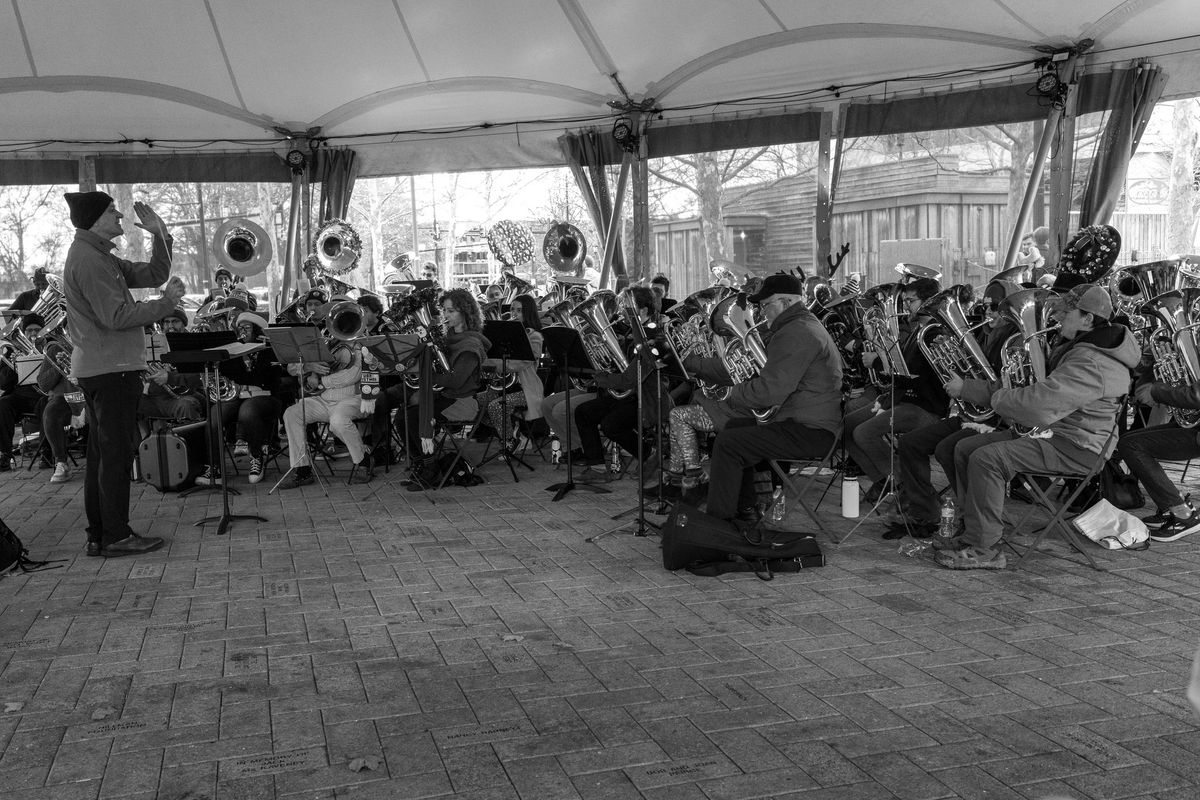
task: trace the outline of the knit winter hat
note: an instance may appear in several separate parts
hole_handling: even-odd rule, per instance
[[[90,229],[114,201],[112,197],[106,193],[101,191],[65,193],[65,198],[70,210],[70,219],[75,228]]]

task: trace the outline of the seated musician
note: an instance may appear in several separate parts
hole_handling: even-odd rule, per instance
[[[83,398],[81,389],[64,374],[60,365],[65,365],[69,375],[70,355],[58,341],[52,340],[45,345],[43,362],[37,377],[38,389],[47,397],[42,413],[42,433],[49,445],[54,464],[54,471],[50,479],[50,483],[62,483],[70,479],[71,473],[68,462],[66,429],[73,416],[83,412]],[[65,323],[61,330],[61,336],[69,336]]]
[[[406,413],[405,435],[414,482],[413,489],[433,483],[435,467],[428,457],[432,450],[432,425],[435,420],[448,421],[470,420],[477,414],[479,407],[475,399],[479,384],[481,369],[491,343],[482,333],[483,321],[479,304],[467,289],[452,289],[442,294],[440,301],[442,318],[446,331],[442,342],[450,369],[449,373],[433,374],[432,381],[442,389],[438,391],[423,378],[423,386],[410,400]]]
[[[43,397],[35,385],[17,385],[18,377],[14,367],[10,367],[6,358],[0,365],[0,471],[11,471],[14,456],[13,443],[16,424],[23,415],[40,415]],[[44,326],[44,320],[39,314],[27,314],[21,319],[20,328],[31,341],[40,334]]]
[[[840,354],[826,329],[805,305],[802,282],[795,274],[779,273],[766,277],[760,290],[748,299],[758,305],[768,325],[763,335],[767,359],[763,369],[753,378],[732,387],[727,399],[716,404],[711,413],[725,415],[730,421],[716,437],[712,452],[706,512],[719,518],[747,522],[757,520],[754,468],[763,459],[818,458],[829,452],[838,434],[841,421],[842,368]],[[778,407],[768,422],[755,424],[753,412]]]
[[[308,321],[312,321],[316,324],[320,324],[320,319],[315,319],[330,300],[326,292],[323,289],[315,288],[308,291],[304,297],[301,306],[302,311],[301,314],[303,320]]]
[[[892,376],[892,390],[881,393],[876,404],[855,410],[845,416],[846,449],[849,455],[872,483],[865,496],[867,502],[874,503],[891,489],[892,447],[888,436],[898,436],[942,419],[947,413],[948,399],[939,379],[920,351],[917,334],[921,326],[933,319],[922,310],[923,303],[941,291],[938,282],[931,278],[917,278],[902,287],[902,300],[907,313],[907,321],[901,325],[901,350],[906,364],[913,377]],[[886,372],[889,368],[888,359],[868,350],[863,355],[863,366]]]
[[[220,267],[214,272],[213,287],[204,298],[200,304],[203,305],[217,299],[223,299],[228,295],[234,283],[233,273],[225,267]]]
[[[278,425],[284,409],[295,402],[295,383],[283,365],[276,363],[273,350],[268,347],[240,358],[228,360],[219,365],[220,374],[240,387],[239,395],[231,400],[222,399],[220,425],[217,419],[217,408],[215,402],[210,409],[208,429],[212,454],[219,458],[225,441],[231,441],[238,429],[246,442],[250,459],[248,475],[250,483],[255,484],[262,480],[265,465],[272,448],[278,449]],[[242,312],[234,323],[239,342],[256,343],[262,341],[262,333],[269,323],[265,318],[253,312]],[[206,485],[221,479],[218,465],[208,465],[195,482]]]
[[[1120,399],[1129,391],[1130,371],[1142,356],[1136,339],[1126,327],[1109,322],[1113,312],[1112,298],[1103,287],[1082,283],[1061,298],[1054,313],[1061,325],[1059,343],[1049,352],[1047,378],[1027,386],[1004,389],[985,381],[955,379],[946,386],[949,393],[968,402],[991,406],[1000,416],[1018,424],[1046,429],[1051,436],[1013,438],[1007,433],[986,434],[961,441],[955,448],[955,462],[965,521],[963,532],[945,544],[938,542],[937,564],[953,569],[1003,569],[1006,565],[1005,555],[997,549],[1003,534],[1003,512],[1007,483],[1019,473],[1086,473],[1099,458],[1108,458],[1115,446],[1112,434]]]
[[[938,494],[931,481],[930,456],[935,456],[949,481],[951,492],[956,489],[954,465],[954,447],[960,440],[982,433],[977,427],[964,426],[962,417],[953,413],[946,418],[912,430],[899,437],[896,450],[896,474],[898,481],[898,508],[889,520],[883,539],[898,539],[910,534],[918,538],[926,538],[933,535],[939,524]],[[984,305],[988,324],[974,332],[984,356],[995,373],[999,375],[1003,372],[1004,347],[1009,337],[1017,331],[1015,323],[997,313],[999,303],[1011,294],[1021,291],[1022,287],[1010,281],[994,280],[984,290]]]
[[[202,374],[198,372],[182,372],[169,364],[154,362],[147,367],[145,388],[140,400],[138,410],[140,416],[182,421],[194,421],[203,419],[205,403],[203,396]],[[181,308],[175,308],[158,323],[164,333],[183,332],[187,330],[188,320],[186,312]],[[143,419],[141,426],[143,434],[147,432],[147,424]]]
[[[605,465],[601,433],[634,457],[638,456],[639,407],[637,390],[639,369],[637,355],[642,359],[641,427],[650,430],[666,421],[671,405],[670,393],[656,367],[656,356],[652,346],[639,347],[636,337],[631,334],[626,339],[625,350],[629,366],[620,374],[598,374],[593,377],[598,389],[629,393],[618,399],[605,390],[593,399],[576,405],[574,416],[580,438],[581,466]],[[659,296],[647,287],[632,286],[624,290],[633,301],[642,329],[657,323],[659,312]],[[649,458],[650,449],[643,445],[643,458]],[[642,469],[643,479],[649,470]]]
[[[1145,487],[1156,508],[1154,516],[1143,518],[1150,529],[1150,538],[1157,542],[1173,542],[1200,530],[1200,513],[1187,502],[1180,492],[1180,488],[1166,474],[1159,461],[1187,461],[1200,455],[1200,436],[1195,428],[1183,428],[1172,422],[1128,431],[1118,441],[1117,453],[1124,460],[1130,471]],[[1133,391],[1138,403],[1147,406],[1160,406],[1183,409],[1200,409],[1200,383],[1173,385],[1148,379],[1138,384]]]
[[[659,296],[660,313],[666,313],[677,301],[669,297],[670,284],[670,280],[666,275],[659,273],[652,278],[650,284],[650,288]]]
[[[502,390],[490,388],[478,393],[476,397],[477,402],[487,405],[487,424],[498,436],[505,430],[512,439],[519,432],[513,423],[504,420],[504,411],[506,406],[510,419],[518,416],[527,423],[542,419],[541,405],[544,398],[543,382],[537,371],[537,363],[541,357],[543,349],[543,338],[536,300],[531,295],[523,294],[514,297],[511,310],[512,319],[521,322],[528,336],[534,358],[532,364],[522,366],[515,370],[516,380],[512,386]],[[509,396],[501,399],[502,391]],[[504,448],[509,443],[501,443]]]
[[[314,481],[305,427],[316,422],[327,422],[329,431],[345,445],[355,466],[350,480],[354,483],[369,483],[374,477],[373,464],[355,421],[361,414],[361,391],[359,385],[362,368],[361,347],[339,342],[331,347],[333,362],[303,363],[303,375],[300,364],[288,364],[287,371],[303,382],[302,398],[283,412],[283,421],[288,442],[291,474],[280,487],[290,489],[310,484]]]

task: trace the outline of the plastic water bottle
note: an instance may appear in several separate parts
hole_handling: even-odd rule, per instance
[[[782,485],[774,489],[770,511],[770,519],[774,522],[782,522],[786,516],[787,511],[785,494]]]
[[[562,456],[562,446],[560,441],[556,435],[551,438],[551,463],[557,465],[561,462]]]
[[[843,477],[841,484],[842,504],[842,516],[845,518],[858,518],[860,511],[859,505],[860,497],[860,485],[857,478],[847,478]]]
[[[940,539],[947,540],[953,538],[955,531],[955,503],[953,494],[947,493],[941,504],[939,527],[937,535]]]

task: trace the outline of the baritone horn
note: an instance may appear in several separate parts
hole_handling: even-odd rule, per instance
[[[272,244],[270,238],[262,227],[246,219],[233,218],[225,221],[215,231],[212,241],[212,248],[220,264],[236,276],[248,277],[260,274],[266,270],[272,259]]]

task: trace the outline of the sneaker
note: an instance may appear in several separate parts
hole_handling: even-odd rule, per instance
[[[195,484],[203,486],[216,485],[220,485],[220,473],[218,467],[211,465],[207,465],[202,472],[195,480]]]
[[[236,441],[233,452],[235,457],[245,456],[249,455],[249,450],[248,443],[244,440],[240,439]]]
[[[1200,529],[1200,512],[1193,511],[1190,516],[1184,519],[1178,519],[1168,511],[1169,520],[1157,529],[1151,531],[1150,538],[1157,542],[1172,542],[1196,532]]]
[[[955,570],[1004,570],[1007,566],[1005,553],[989,548],[981,548],[973,546],[966,546],[956,550],[940,550],[936,552],[935,562],[944,567]]]
[[[248,479],[251,484],[256,484],[262,480],[264,468],[263,458],[250,458],[249,473]]]
[[[70,470],[65,463],[59,462],[55,464],[54,471],[50,479],[50,483],[60,483],[68,481],[71,476]]]
[[[315,479],[311,469],[297,468],[280,484],[280,489],[293,489],[314,483]]]
[[[1171,514],[1170,510],[1165,508],[1157,508],[1155,514],[1145,517],[1140,520],[1150,528],[1158,527],[1169,521]]]

